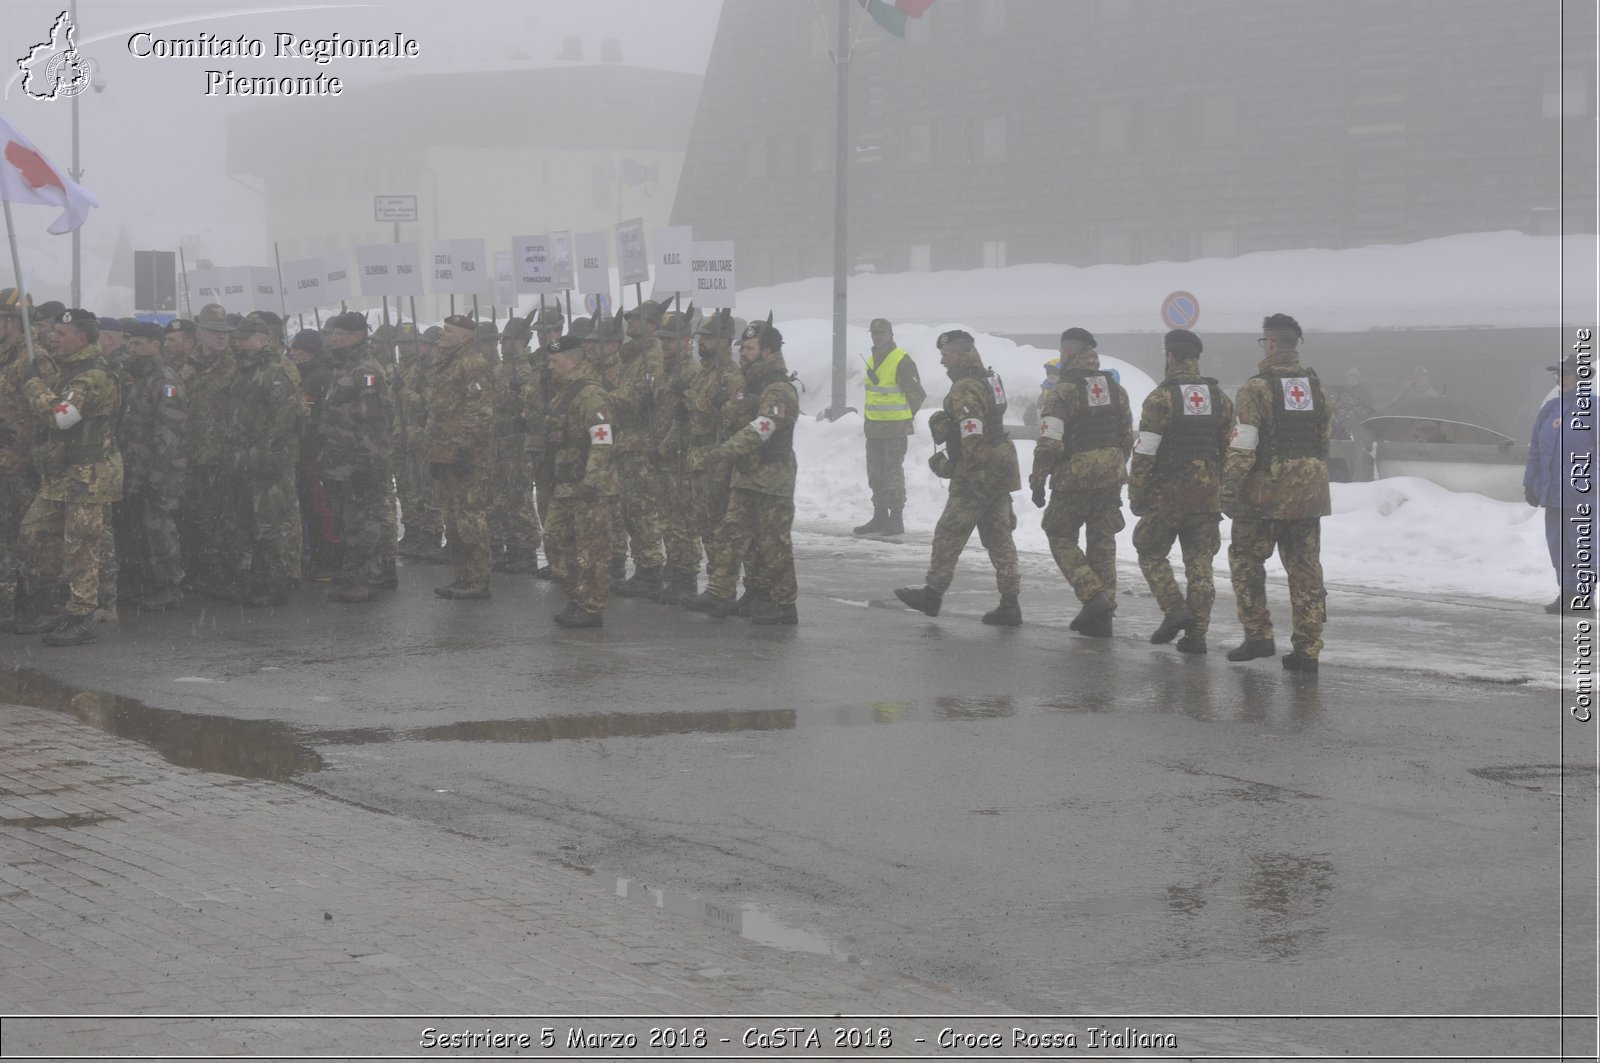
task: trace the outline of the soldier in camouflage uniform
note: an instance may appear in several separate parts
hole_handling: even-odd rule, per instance
[[[1316,372],[1299,364],[1298,346],[1303,334],[1297,321],[1284,313],[1264,318],[1260,371],[1239,390],[1236,405],[1237,425],[1226,457],[1221,490],[1223,511],[1233,519],[1228,561],[1245,641],[1226,655],[1235,663],[1277,654],[1265,593],[1265,563],[1276,548],[1287,575],[1293,619],[1292,652],[1281,659],[1284,669],[1316,673],[1325,619],[1325,591],[1320,560],[1320,519],[1331,512],[1327,459],[1332,415]]]
[[[398,410],[399,406],[399,373],[397,361],[395,328],[385,324],[372,331],[369,345],[378,363],[383,369],[391,401],[391,468],[400,437]],[[392,590],[398,588],[397,562],[400,533],[400,519],[398,493],[394,478],[391,474],[385,481],[385,504],[383,508],[384,527],[380,539],[380,554],[383,576],[378,589]]]
[[[936,451],[928,464],[935,474],[951,481],[949,498],[936,527],[925,587],[898,589],[894,593],[903,603],[930,616],[937,616],[962,551],[975,528],[995,567],[1000,603],[981,618],[987,625],[1020,626],[1020,578],[1012,533],[1017,525],[1010,494],[1020,488],[1020,474],[1015,445],[1003,427],[1004,389],[992,380],[970,334],[959,329],[939,336],[940,359],[953,383],[941,409],[929,419],[935,444],[945,444],[946,451]]]
[[[161,350],[164,363],[186,389],[198,366],[192,359],[197,342],[197,330],[194,321],[175,318],[164,326]]]
[[[525,411],[528,395],[537,389],[537,376],[529,353],[530,321],[511,314],[500,336],[501,363],[494,367],[494,401],[493,462],[489,492],[490,501],[489,532],[496,570],[525,575],[536,569],[540,534],[533,496],[534,479],[527,442],[529,422]]]
[[[305,567],[304,578],[313,582],[330,582],[340,570],[340,546],[337,528],[320,473],[318,460],[320,407],[334,379],[331,355],[324,350],[322,333],[306,328],[295,335],[289,353],[299,373],[305,415],[301,423],[296,480],[297,499],[302,519],[302,549]]]
[[[688,463],[688,394],[700,367],[689,352],[692,305],[687,312],[668,312],[657,334],[663,357],[662,404],[657,412],[659,446],[657,494],[665,560],[663,579],[652,600],[668,605],[695,596],[701,557],[700,529],[693,506],[693,482],[695,478]]]
[[[629,338],[620,345],[613,371],[611,391],[616,438],[614,462],[619,482],[622,536],[614,526],[612,550],[614,576],[629,553],[634,559],[634,574],[628,579],[613,583],[613,592],[623,597],[645,597],[659,591],[664,560],[658,512],[658,460],[655,453],[662,427],[657,421],[666,419],[669,411],[662,410],[666,382],[660,347],[654,336],[653,322],[659,309],[648,303],[648,314],[635,310],[624,315]]]
[[[389,504],[393,393],[383,366],[369,345],[366,315],[352,311],[332,318],[333,376],[317,410],[317,440],[318,469],[334,518],[341,545],[341,584],[328,594],[330,600],[348,603],[372,602],[386,580],[382,542],[388,523],[384,508]]]
[[[1160,386],[1150,392],[1143,404],[1129,475],[1129,502],[1138,519],[1132,536],[1140,567],[1165,616],[1150,642],[1164,645],[1182,633],[1175,647],[1182,653],[1203,654],[1214,598],[1213,563],[1220,546],[1220,470],[1233,430],[1233,404],[1214,379],[1200,376],[1198,360],[1204,345],[1196,334],[1182,329],[1169,331],[1163,339],[1167,372]],[[1168,557],[1175,541],[1181,543],[1188,593],[1180,592]]]
[[[539,345],[530,355],[530,380],[523,393],[522,412],[527,431],[528,465],[536,487],[535,504],[535,530],[542,546],[542,529],[547,517],[552,494],[550,460],[546,438],[549,409],[555,388],[554,376],[549,364],[549,353],[562,335],[564,319],[558,305],[540,309],[536,324],[536,334]],[[554,579],[553,569],[547,564],[542,567],[535,566],[532,574],[542,579]],[[588,319],[581,319],[573,325],[583,324],[587,333]],[[581,344],[582,336],[574,336],[574,346]]]
[[[440,363],[433,368],[425,401],[429,411],[427,433],[430,476],[436,498],[444,513],[446,535],[453,547],[456,579],[448,586],[435,588],[435,594],[448,599],[484,599],[490,596],[491,553],[488,526],[489,490],[494,441],[494,370],[474,341],[475,323],[463,314],[446,318],[440,342]]]
[[[295,532],[300,520],[295,480],[299,433],[304,413],[300,379],[285,363],[284,351],[274,339],[271,323],[258,312],[244,317],[235,333],[237,371],[227,393],[229,416],[226,437],[229,458],[228,485],[239,511],[240,547],[236,552],[238,569],[233,581],[242,603],[253,608],[286,604],[290,556],[297,549]]]
[[[753,590],[750,617],[753,623],[767,625],[798,624],[796,579],[791,539],[797,464],[792,441],[799,413],[798,395],[782,353],[782,334],[769,324],[753,323],[742,333],[739,352],[745,396],[754,396],[752,420],[707,455],[706,466],[714,477],[731,464],[730,492],[726,510],[712,544],[707,589],[688,604],[691,608],[724,618],[739,610],[734,590],[741,559],[749,569],[747,583]]]
[[[578,343],[566,336],[548,347],[554,387],[544,439],[551,452],[551,479],[553,490],[544,541],[549,561],[569,600],[565,609],[553,618],[558,625],[570,628],[600,627],[610,588],[608,565],[611,551],[612,501],[619,489],[612,464],[613,426],[609,415],[611,401]]]
[[[36,487],[29,453],[35,420],[24,394],[22,384],[29,362],[23,319],[27,304],[14,287],[0,290],[0,423],[10,429],[8,434],[0,433],[0,628],[7,628],[15,622],[18,569],[18,536],[23,515],[32,500]]]
[[[185,501],[180,510],[179,526],[186,582],[194,591],[211,596],[223,595],[238,559],[223,556],[226,548],[240,539],[233,525],[235,514],[227,503],[224,482],[227,459],[224,433],[229,414],[225,396],[237,367],[228,349],[232,330],[220,305],[208,304],[196,319],[198,342],[191,356],[192,371],[185,381],[189,412],[188,433],[189,459]]]
[[[697,332],[698,362],[685,395],[687,419],[683,422],[687,438],[686,460],[689,467],[689,524],[709,564],[712,543],[727,505],[730,468],[709,468],[708,459],[712,451],[754,417],[754,396],[748,404],[733,401],[743,393],[743,376],[732,349],[734,338],[742,335],[746,327],[744,320],[732,317],[730,311],[722,311],[708,319]],[[685,579],[685,593],[679,596],[679,604],[687,604],[696,594],[692,579]]]
[[[121,574],[123,599],[146,613],[175,608],[182,604],[182,562],[176,521],[187,469],[187,401],[181,381],[162,359],[162,330],[154,324],[137,323],[127,338],[125,367],[129,386],[118,436],[125,472],[123,499],[112,508]]]
[[[37,372],[27,376],[23,387],[36,424],[43,424],[50,435],[39,452],[41,487],[23,518],[21,533],[22,549],[28,586],[39,589],[65,576],[71,589],[63,623],[44,636],[47,646],[77,645],[95,641],[93,618],[99,603],[101,554],[110,505],[122,497],[123,465],[115,437],[115,423],[122,405],[116,377],[99,354],[97,319],[84,309],[64,310],[55,329],[59,387],[51,387]]]
[[[1044,399],[1030,482],[1034,505],[1044,508],[1047,481],[1053,490],[1041,523],[1056,562],[1084,606],[1070,628],[1093,637],[1110,637],[1116,604],[1115,534],[1124,527],[1120,494],[1132,445],[1131,410],[1128,395],[1114,376],[1101,370],[1093,335],[1083,328],[1068,328],[1060,338],[1060,382]],[[1078,548],[1079,530],[1084,529],[1086,548]]]
[[[440,544],[445,521],[434,498],[429,473],[426,436],[427,410],[425,399],[429,377],[438,359],[438,340],[442,334],[441,326],[429,326],[408,353],[408,347],[402,344],[397,399],[397,418],[400,428],[398,463],[405,473],[397,476],[402,514],[406,530],[398,550],[403,556],[426,561],[441,561],[443,556]]]

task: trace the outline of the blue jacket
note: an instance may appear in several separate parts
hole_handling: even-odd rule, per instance
[[[1573,396],[1557,395],[1542,406],[1534,422],[1524,477],[1524,486],[1532,488],[1540,506],[1550,508],[1570,508],[1583,501],[1595,502],[1594,470],[1586,465],[1574,468],[1572,457],[1577,451],[1593,455],[1595,431],[1573,431],[1563,406],[1573,406]],[[1592,424],[1592,419],[1585,416],[1585,424]]]

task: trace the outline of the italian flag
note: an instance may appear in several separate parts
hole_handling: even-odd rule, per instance
[[[860,0],[868,14],[885,30],[898,37],[905,37],[907,18],[920,18],[935,0],[871,0]]]

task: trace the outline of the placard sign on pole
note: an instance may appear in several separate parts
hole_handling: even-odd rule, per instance
[[[393,289],[390,294],[397,296],[415,296],[424,294],[423,274],[420,268],[420,245],[417,241],[389,244],[393,268]]]
[[[252,300],[252,279],[250,267],[226,267],[216,271],[217,281],[217,296],[216,301],[221,303],[228,313],[247,314],[253,309]]]
[[[553,281],[549,234],[513,237],[513,266],[515,291],[525,294],[546,294],[556,290]]]
[[[658,228],[655,232],[655,279],[653,291],[656,295],[692,291],[694,283],[690,260],[692,249],[692,226]]]
[[[218,286],[220,282],[217,269],[209,268],[188,270],[186,276],[188,292],[188,300],[193,312],[196,316],[204,305],[219,302]]]
[[[508,313],[515,310],[516,296],[512,263],[512,254],[508,251],[497,251],[493,253],[494,269],[494,283],[495,293],[494,300],[496,304],[508,307]]]
[[[323,293],[325,266],[325,258],[318,257],[287,262],[282,265],[285,310],[289,313],[303,313],[323,304]]]
[[[329,304],[343,302],[354,297],[349,250],[339,249],[330,252],[324,257],[323,290],[323,297]]]
[[[280,313],[281,305],[276,267],[257,266],[249,268],[252,281],[252,310]]]
[[[616,235],[620,280],[623,285],[642,283],[650,278],[650,264],[645,241],[644,223],[641,217],[616,224]]]
[[[486,261],[483,239],[434,240],[431,248],[433,281],[432,290],[434,294],[491,295],[489,270]]]
[[[735,307],[736,285],[733,241],[696,241],[692,243],[691,266],[693,273],[693,300],[697,306],[719,309]]]
[[[377,298],[407,294],[412,292],[400,290],[397,284],[396,265],[396,251],[403,245],[387,244],[366,244],[355,247],[356,271],[360,279],[361,294],[366,297]]]
[[[551,266],[551,281],[553,290],[566,291],[574,288],[572,233],[564,230],[549,233],[549,250]]]
[[[608,238],[604,231],[579,232],[575,236],[576,279],[578,290],[585,293],[610,293],[610,273],[608,257]]]

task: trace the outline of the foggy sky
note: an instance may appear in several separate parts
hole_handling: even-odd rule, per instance
[[[626,65],[704,72],[722,0],[459,0],[444,4],[422,0],[286,4],[225,0],[167,3],[79,0],[77,50],[94,61],[106,87],[79,96],[82,183],[102,201],[82,231],[84,302],[101,286],[122,222],[171,236],[163,249],[176,249],[179,234],[199,234],[204,255],[220,265],[262,264],[271,252],[262,223],[261,198],[249,179],[233,180],[222,169],[226,142],[224,117],[247,107],[274,106],[337,111],[339,98],[260,99],[205,96],[207,69],[233,69],[243,76],[339,75],[347,88],[367,88],[398,75],[568,65],[556,59],[566,36],[582,37],[584,62],[598,62],[602,37],[619,37]],[[18,87],[16,61],[43,39],[68,0],[7,0],[0,12],[0,51],[8,84],[0,112],[63,170],[71,166],[70,104],[29,99]],[[43,298],[67,298],[71,238],[44,232],[57,213],[50,208],[18,205],[13,210],[24,269]],[[420,54],[416,59],[336,59],[328,64],[272,57],[273,33],[286,31],[302,37],[382,37],[400,31],[419,40]],[[129,53],[128,37],[141,29],[161,38],[243,34],[265,40],[266,58],[136,58]],[[445,101],[466,122],[495,122],[494,101],[464,98]],[[6,287],[13,282],[9,260],[0,265]]]

